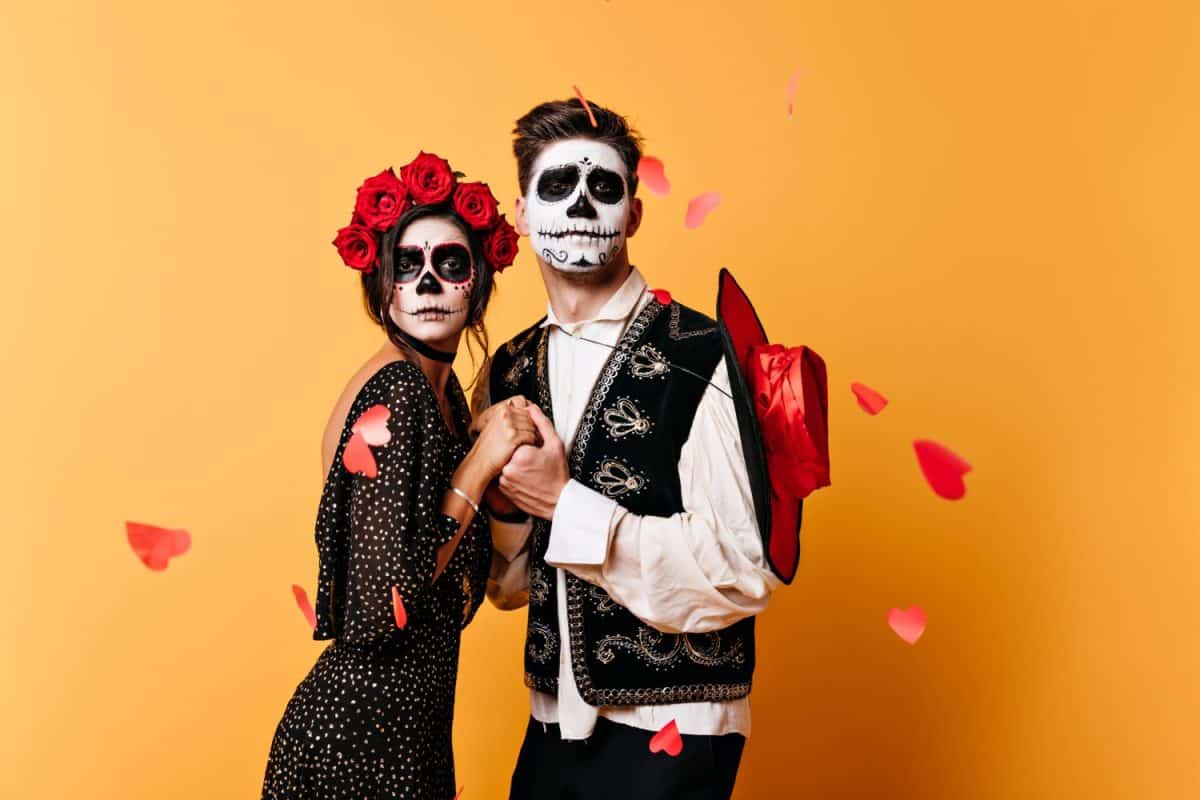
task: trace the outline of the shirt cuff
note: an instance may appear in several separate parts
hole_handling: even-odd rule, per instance
[[[616,502],[572,479],[567,482],[559,498],[551,523],[549,541],[545,559],[549,565],[557,567],[569,565],[602,565],[607,556],[614,519],[620,506]]]

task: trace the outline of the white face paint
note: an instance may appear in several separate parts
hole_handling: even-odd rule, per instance
[[[458,335],[466,325],[472,290],[476,281],[476,272],[471,260],[469,241],[459,228],[450,221],[437,217],[425,217],[414,221],[407,226],[395,244],[393,259],[394,288],[390,314],[393,321],[408,334],[427,343],[445,342]]]
[[[586,272],[600,269],[620,251],[625,241],[631,206],[624,162],[615,148],[607,144],[587,139],[569,139],[556,142],[543,150],[535,161],[526,201],[526,217],[535,253],[546,263],[563,272]]]

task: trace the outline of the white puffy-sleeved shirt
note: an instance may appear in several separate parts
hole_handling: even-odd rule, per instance
[[[572,479],[561,493],[551,524],[546,561],[556,572],[560,642],[569,641],[564,570],[603,588],[610,596],[649,626],[669,633],[699,633],[720,629],[762,611],[778,581],[765,562],[725,362],[721,359],[700,402],[678,465],[684,511],[668,517],[633,515],[614,500]],[[592,319],[571,323],[560,321],[550,305],[542,327],[550,327],[549,352],[552,417],[569,455],[575,432],[611,348],[581,338],[615,345],[632,319],[653,299],[637,267]],[[592,734],[597,717],[655,732],[673,719],[682,733],[712,735],[750,732],[750,699],[639,706],[590,706],[580,696],[570,661],[570,648],[561,647],[557,696],[531,689],[532,716],[543,723],[559,723],[563,739],[585,739]],[[528,552],[523,550],[532,522],[510,523],[492,519],[492,531],[495,550],[489,594],[496,605],[510,609],[528,598]]]

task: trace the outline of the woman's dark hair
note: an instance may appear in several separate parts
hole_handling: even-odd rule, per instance
[[[416,220],[430,217],[443,218],[455,224],[463,233],[468,241],[475,272],[475,283],[470,293],[467,319],[468,347],[470,352],[472,342],[481,348],[483,360],[487,358],[489,351],[487,331],[483,321],[485,312],[494,290],[494,270],[485,258],[481,233],[472,229],[454,210],[449,202],[425,204],[414,206],[404,213],[380,238],[379,267],[373,271],[361,273],[364,306],[369,318],[383,327],[390,341],[407,354],[414,363],[420,362],[414,349],[399,336],[397,326],[388,313],[394,292],[394,248],[405,229]]]
[[[637,191],[637,166],[641,156],[642,139],[623,116],[591,101],[589,105],[596,122],[594,127],[587,111],[577,97],[567,100],[543,102],[522,116],[515,124],[513,150],[518,166],[518,175],[521,192],[526,193],[532,176],[534,163],[541,152],[555,141],[574,138],[586,138],[609,144],[619,153],[627,169],[630,197]]]

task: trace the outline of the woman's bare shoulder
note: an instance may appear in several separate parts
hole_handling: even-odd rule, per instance
[[[322,439],[322,451],[324,470],[327,473],[337,448],[349,414],[356,398],[369,381],[391,363],[406,360],[403,356],[394,352],[380,351],[368,358],[349,379],[334,405],[324,431]]]

